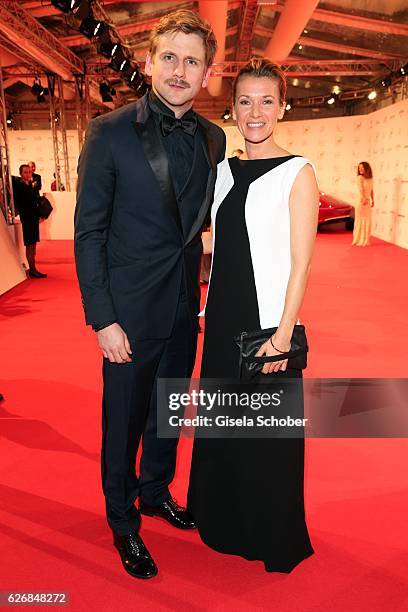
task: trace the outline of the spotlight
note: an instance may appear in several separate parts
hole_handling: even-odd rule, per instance
[[[113,100],[112,95],[115,95],[116,91],[112,89],[109,83],[105,81],[104,81],[100,83],[99,87],[99,91],[103,102],[112,102]]]
[[[381,86],[384,87],[390,87],[392,83],[392,81],[391,77],[386,77],[381,80]]]
[[[81,33],[89,39],[100,37],[108,30],[108,26],[105,22],[97,20],[91,15],[82,20],[79,29]]]
[[[33,85],[31,88],[31,93],[37,97],[42,96],[45,94],[45,90],[42,86],[40,82],[34,81]]]
[[[303,45],[302,44],[298,44],[298,50],[302,50],[303,49]]]
[[[149,86],[147,82],[143,80],[142,81],[141,83],[136,90],[138,95],[141,97],[149,91]]]
[[[119,44],[115,42],[113,42],[109,40],[110,41],[102,42],[99,46],[99,50],[102,55],[110,59],[114,56],[119,46]]]
[[[12,127],[13,125],[13,116],[11,112],[9,112],[7,116],[6,122],[8,127]]]
[[[231,112],[229,108],[227,107],[224,112],[222,117],[224,121],[228,121],[231,117]]]
[[[400,68],[398,72],[403,76],[407,75],[408,73],[408,64],[406,64]]]
[[[127,82],[131,85],[133,85],[139,81],[142,78],[138,69],[133,66],[129,63],[125,68],[123,72],[124,72],[124,77]]]
[[[65,13],[75,12],[76,9],[77,11],[84,2],[84,0],[51,0],[51,4],[56,8],[60,10]],[[89,3],[86,1],[87,5]]]
[[[289,99],[286,104],[285,109],[288,113],[293,107],[293,99]]]
[[[368,99],[370,100],[374,100],[377,96],[377,92],[374,90],[372,90],[368,95]]]
[[[328,98],[327,103],[327,104],[331,106],[335,104],[338,98],[338,94],[334,93]]]
[[[338,85],[334,85],[332,89],[332,93],[338,95],[340,92],[341,91],[339,86]]]
[[[115,71],[121,71],[128,67],[129,61],[124,52],[122,47],[119,45],[116,50],[111,60],[110,65]]]

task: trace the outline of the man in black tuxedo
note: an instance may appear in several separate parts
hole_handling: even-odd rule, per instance
[[[192,11],[179,10],[162,18],[150,35],[150,50],[146,59],[146,72],[152,79],[152,91],[138,101],[95,119],[91,122],[78,165],[77,206],[75,216],[75,248],[77,271],[87,323],[95,329],[104,359],[102,478],[108,520],[125,569],[134,577],[149,578],[157,574],[157,568],[139,534],[140,513],[163,518],[176,527],[187,529],[195,527],[193,517],[173,500],[168,487],[174,477],[177,441],[157,437],[157,378],[189,378],[194,365],[198,325],[199,299],[199,269],[202,246],[200,234],[212,200],[217,165],[225,155],[225,135],[221,129],[192,111],[193,100],[202,87],[206,86],[216,49],[216,42],[211,27]],[[135,472],[136,454],[143,438],[139,479]],[[139,509],[133,504],[139,496]]]

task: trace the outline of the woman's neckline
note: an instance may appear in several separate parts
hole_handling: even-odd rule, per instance
[[[255,161],[265,161],[277,159],[283,159],[296,156],[294,154],[290,154],[285,156],[281,156],[262,158],[246,159],[242,159],[236,156],[232,157],[232,159],[236,159],[240,161],[240,162]]]

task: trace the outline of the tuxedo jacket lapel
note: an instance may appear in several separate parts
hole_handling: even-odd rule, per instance
[[[200,229],[204,222],[210,206],[215,185],[216,175],[216,156],[215,143],[211,138],[208,130],[201,124],[199,116],[199,119],[198,129],[200,129],[203,136],[202,140],[202,144],[207,161],[209,165],[209,172],[207,181],[206,192],[204,199],[202,203],[195,221],[186,239],[185,244],[189,243],[194,237]]]
[[[165,149],[162,144],[159,130],[154,120],[146,102],[138,116],[138,121],[132,122],[141,143],[145,157],[149,163],[161,190],[165,204],[172,213],[177,225],[182,233],[182,225],[179,211],[171,177],[169,165]]]

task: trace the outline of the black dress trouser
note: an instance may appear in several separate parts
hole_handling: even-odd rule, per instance
[[[138,529],[140,524],[140,515],[134,504],[138,496],[150,505],[158,505],[170,498],[168,486],[174,477],[178,439],[157,438],[157,387],[156,382],[158,378],[189,378],[193,371],[196,349],[198,321],[192,320],[187,300],[181,295],[171,336],[166,339],[148,339],[133,341],[129,339],[133,353],[131,363],[116,364],[104,359],[103,368],[103,382],[102,453],[101,458],[102,482],[106,503],[107,520],[111,528],[120,535],[126,535]],[[142,448],[139,479],[136,474],[136,455],[142,437]]]

